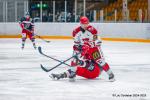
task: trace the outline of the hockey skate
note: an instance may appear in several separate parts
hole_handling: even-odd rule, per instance
[[[22,46],[21,48],[23,51],[24,47],[24,46]]]
[[[50,77],[54,80],[57,80],[62,79],[67,77],[67,74],[65,72],[61,74],[52,74],[48,76]]]
[[[34,46],[34,50],[35,49],[38,47]]]
[[[25,45],[25,43],[22,43],[21,49],[23,50]]]
[[[114,74],[112,73],[110,74],[109,75],[109,80],[110,82],[114,82],[115,80]]]
[[[70,69],[68,70],[69,74],[69,81],[71,82],[75,82],[76,73],[70,70]]]
[[[34,42],[33,45],[34,49],[36,49],[37,48]]]
[[[24,44],[22,42],[22,46],[21,48],[23,51],[24,47]]]

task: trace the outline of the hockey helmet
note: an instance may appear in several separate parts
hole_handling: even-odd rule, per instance
[[[25,16],[26,20],[30,20],[30,14],[27,10],[27,12],[25,12]]]
[[[30,16],[30,14],[27,10],[27,12],[25,12],[25,16]]]
[[[80,18],[80,24],[89,24],[89,19],[85,16],[84,16]]]

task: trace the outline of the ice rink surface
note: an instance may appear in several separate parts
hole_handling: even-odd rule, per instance
[[[81,77],[77,77],[75,82],[69,82],[68,79],[58,80],[60,81],[54,81],[49,78],[49,74],[63,72],[69,68],[63,65],[59,67],[48,73],[44,72],[40,67],[40,64],[42,64],[48,68],[55,66],[59,62],[54,61],[39,54],[37,50],[34,50],[30,41],[28,39],[26,42],[25,49],[21,50],[21,39],[0,39],[0,100],[150,100],[150,44],[146,43],[140,43],[118,42],[113,42],[103,41],[102,47],[106,60],[110,65],[114,73],[116,78],[116,82],[109,82],[107,74],[103,72],[100,77],[94,80],[88,80]],[[51,43],[46,43],[40,40],[37,40],[36,43],[43,48],[43,52],[56,58],[62,60],[66,59],[72,55],[72,50],[73,40],[51,40]]]

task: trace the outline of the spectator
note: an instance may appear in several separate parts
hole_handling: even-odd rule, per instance
[[[57,18],[57,21],[60,22],[61,22],[62,18],[62,17],[61,13],[60,13]]]
[[[39,13],[36,13],[36,16],[34,18],[34,22],[40,22],[41,21],[40,18]]]
[[[48,20],[48,18],[45,13],[43,13],[42,20],[42,22],[47,22]]]
[[[71,15],[71,19],[70,20],[71,22],[75,22],[75,13],[74,13],[72,14]]]
[[[71,22],[71,17],[72,17],[70,12],[69,14],[68,12],[67,17],[67,22]]]
[[[59,18],[60,14],[61,13],[57,12],[55,18],[56,22],[59,22]]]
[[[53,15],[50,13],[49,12],[48,18],[48,22],[53,22]]]

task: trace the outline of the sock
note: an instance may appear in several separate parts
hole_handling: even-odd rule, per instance
[[[108,64],[106,63],[103,67],[102,65],[102,69],[109,75],[113,73],[110,68]]]
[[[102,67],[105,72],[107,72],[110,68],[108,64],[106,62]]]

